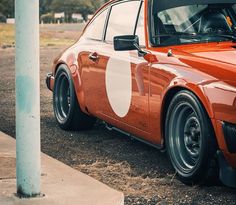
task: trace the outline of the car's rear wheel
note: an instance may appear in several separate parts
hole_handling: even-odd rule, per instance
[[[196,96],[192,93],[188,91],[179,91],[173,98],[169,106],[166,117],[165,129],[165,133],[166,145],[169,156],[174,167],[181,181],[187,184],[201,184],[207,181],[212,177],[215,176],[215,172],[213,175],[211,170],[212,166],[212,162],[216,152],[217,148],[213,130],[211,122],[205,110],[200,102]]]
[[[60,127],[65,130],[80,130],[87,129],[91,128],[94,124],[95,122],[95,118],[87,115],[81,111],[80,107],[77,100],[74,88],[74,85],[69,72],[66,66],[61,64],[57,71],[55,77],[54,89],[53,94],[53,102],[54,114],[57,121]]]

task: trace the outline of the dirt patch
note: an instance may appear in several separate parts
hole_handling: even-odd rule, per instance
[[[236,190],[225,187],[220,185],[207,187],[205,186],[186,186],[176,179],[175,174],[166,154],[159,151],[153,148],[116,132],[110,132],[105,129],[102,124],[98,122],[92,130],[80,132],[69,132],[63,131],[58,127],[53,115],[52,102],[52,93],[46,89],[45,78],[46,73],[50,71],[50,66],[53,60],[65,47],[43,47],[41,51],[41,137],[42,151],[51,156],[87,174],[120,191],[124,192],[125,196],[125,204],[129,205],[144,204],[142,205],[171,204],[199,204],[230,205],[236,204]],[[14,54],[14,48],[8,48],[0,51],[0,130],[12,136],[15,136],[15,99]]]
[[[16,159],[12,157],[0,157],[0,176],[1,176],[0,180],[7,179],[11,179],[16,178]]]

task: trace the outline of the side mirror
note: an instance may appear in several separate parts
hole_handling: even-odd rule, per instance
[[[121,36],[115,36],[114,39],[114,50],[117,51],[122,51],[135,50],[139,50],[139,39],[137,35],[125,35]]]

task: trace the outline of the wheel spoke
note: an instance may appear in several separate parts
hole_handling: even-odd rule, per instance
[[[190,105],[186,103],[183,103],[176,106],[174,111],[175,113],[171,120],[172,125],[170,128],[172,139],[172,150],[175,160],[179,167],[185,171],[193,169],[197,162],[199,158],[201,150],[201,129],[200,122],[197,117],[194,111]]]

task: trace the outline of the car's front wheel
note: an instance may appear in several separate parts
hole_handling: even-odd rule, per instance
[[[53,94],[53,102],[54,114],[57,121],[60,127],[65,130],[81,130],[91,128],[95,122],[95,118],[89,116],[82,112],[78,103],[75,92],[74,87],[73,80],[72,82],[71,76],[66,66],[64,65],[60,65],[56,73]]]
[[[166,115],[165,132],[166,145],[169,156],[174,167],[179,176],[180,180],[187,184],[200,184],[205,182],[211,177],[209,173],[211,169],[212,161],[216,152],[217,147],[211,122],[205,110],[200,102],[196,96],[192,93],[188,91],[181,91],[175,95],[170,104]]]

